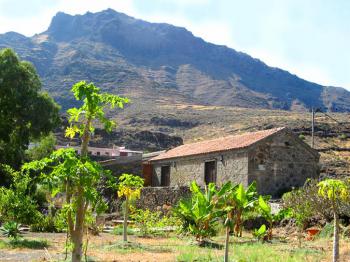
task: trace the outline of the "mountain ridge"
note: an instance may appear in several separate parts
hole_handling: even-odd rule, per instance
[[[34,63],[43,81],[44,88],[66,108],[73,102],[67,93],[74,82],[82,80],[92,81],[101,86],[103,90],[130,96],[136,101],[155,101],[161,99],[200,104],[294,110],[306,110],[312,107],[324,108],[330,111],[350,111],[350,93],[343,88],[323,86],[300,78],[282,69],[270,67],[260,60],[226,46],[211,44],[194,35],[185,28],[163,23],[152,23],[131,17],[110,9],[95,13],[88,12],[83,15],[70,15],[59,11],[53,18],[47,30],[30,38],[14,32],[10,32],[0,35],[0,48],[11,47],[24,59]]]

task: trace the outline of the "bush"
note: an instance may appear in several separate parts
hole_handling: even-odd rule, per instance
[[[305,140],[305,135],[301,134],[299,135],[299,139],[304,140]]]
[[[40,215],[40,212],[37,210],[38,206],[34,200],[27,194],[26,190],[29,184],[30,180],[29,176],[19,176],[15,177],[13,186],[9,189],[4,187],[0,188],[0,220],[5,222],[8,221],[14,221],[18,223],[26,224],[31,225],[29,224],[35,223]]]
[[[9,238],[18,239],[21,235],[20,229],[19,228],[20,226],[21,225],[16,222],[12,221],[7,221],[9,222],[4,223],[0,230],[3,233],[1,234]]]
[[[112,233],[116,235],[123,235],[123,225],[118,225],[113,228],[113,232]],[[127,234],[129,235],[133,235],[135,234],[135,230],[132,228],[128,227],[127,230]]]
[[[282,199],[286,208],[291,208],[294,212],[294,213],[300,217],[295,219],[303,220],[305,224],[304,227],[307,226],[308,218],[315,216],[319,216],[323,218],[329,222],[332,221],[333,217],[331,201],[323,198],[318,194],[318,186],[317,188],[318,181],[313,179],[309,179],[302,188],[290,192],[283,195]],[[350,217],[350,201],[339,201],[339,215],[342,217]]]
[[[318,236],[320,238],[331,238],[333,235],[334,231],[334,227],[333,223],[327,223],[322,229],[319,233]]]
[[[144,210],[140,209],[137,209],[131,216],[131,218],[135,221],[135,225],[140,231],[140,235],[143,236],[148,236],[163,235],[164,233],[163,229],[170,226],[174,226],[176,225],[178,221],[175,217],[167,216],[163,215],[160,211],[153,212],[148,209]]]
[[[55,224],[55,218],[51,215],[46,215],[48,216],[42,215],[41,215],[37,222],[32,224],[30,227],[30,231],[35,232],[49,232],[54,233],[61,232],[61,230],[58,230],[58,229]]]
[[[339,134],[339,139],[345,141],[347,139],[347,135],[345,134],[341,134],[340,136]]]

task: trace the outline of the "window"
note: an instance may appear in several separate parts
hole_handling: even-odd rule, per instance
[[[161,180],[160,182],[161,186],[169,186],[170,184],[170,166],[162,166],[161,169]]]
[[[100,156],[100,152],[97,152],[97,156]]]
[[[210,183],[216,183],[216,161],[209,161],[205,162],[205,182],[207,186]]]

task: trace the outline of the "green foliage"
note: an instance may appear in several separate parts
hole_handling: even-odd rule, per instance
[[[59,108],[47,94],[40,93],[41,83],[34,67],[28,62],[20,61],[16,54],[10,49],[4,49],[0,51],[0,77],[1,81],[0,96],[0,106],[1,110],[0,119],[0,163],[5,163],[13,167],[18,168],[24,158],[24,152],[29,143],[30,139],[35,139],[47,134],[55,128],[59,122]],[[1,176],[0,181],[2,182]]]
[[[21,234],[19,227],[20,227],[20,224],[14,221],[7,221],[9,222],[5,222],[0,229],[1,233],[5,236],[9,238],[17,239],[18,238],[22,235]]]
[[[317,235],[317,237],[322,238],[331,238],[333,236],[334,230],[334,224],[332,223],[327,223]]]
[[[347,139],[347,135],[345,134],[341,134],[340,136],[339,134],[339,139],[345,141]]]
[[[214,209],[213,199],[217,193],[215,185],[211,183],[205,188],[205,192],[203,193],[197,184],[193,181],[190,188],[191,190],[191,198],[189,199],[180,200],[177,207],[176,206],[174,210],[174,214],[181,220],[182,224],[182,232],[189,233],[195,236],[197,241],[201,243],[204,239],[216,235],[215,227],[217,220],[218,216]]]
[[[34,161],[25,164],[22,168],[23,172],[26,173],[41,171],[40,176],[42,183],[48,187],[52,193],[52,197],[56,196],[59,192],[64,192],[69,184],[69,190],[70,200],[63,207],[64,213],[68,216],[68,212],[75,212],[78,200],[73,193],[80,188],[84,197],[94,211],[101,213],[107,207],[96,187],[102,176],[105,172],[99,164],[88,159],[83,159],[76,155],[74,149],[59,149],[51,154],[51,156],[38,161]]]
[[[313,200],[310,198],[304,198],[306,197],[304,193],[303,189],[298,189],[284,194],[282,198],[284,203],[285,207],[291,210],[292,216],[292,217],[296,219],[297,226],[301,229],[305,229],[308,220],[313,216],[314,212],[313,207],[311,201]]]
[[[265,224],[263,224],[259,229],[255,229],[253,232],[253,236],[257,238],[259,240],[263,240],[267,235],[267,229]]]
[[[159,211],[152,212],[151,210],[147,209],[145,210],[141,209],[137,209],[131,214],[131,218],[135,221],[135,226],[141,231],[139,232],[141,236],[150,236],[163,235],[166,233],[162,230],[168,228],[166,227],[176,226],[178,221],[177,221],[175,217],[164,215]]]
[[[48,187],[52,193],[52,197],[56,196],[59,192],[64,192],[66,188],[68,182],[71,190],[75,191],[78,187],[82,187],[84,197],[98,210],[99,204],[103,205],[101,197],[96,187],[104,171],[101,166],[97,163],[88,159],[83,159],[78,156],[77,155],[74,149],[59,149],[51,154],[51,156],[38,161],[33,161],[22,166],[23,173],[27,173],[41,171],[40,176],[42,183]],[[72,195],[72,207],[74,207],[76,202],[74,195]]]
[[[7,248],[15,249],[19,248],[20,249],[24,249],[22,248],[29,249],[43,249],[49,247],[48,241],[45,239],[33,239],[29,240],[21,238],[12,238],[8,241],[0,241],[0,249],[3,248],[9,249]]]
[[[38,207],[36,203],[30,196],[27,191],[29,184],[31,180],[28,175],[22,175],[17,172],[13,172],[13,183],[11,188],[7,188],[3,187],[0,188],[0,217],[1,221],[14,221],[18,223],[31,224],[36,221],[36,220],[40,214],[36,207]]]
[[[304,140],[306,139],[305,136],[306,135],[300,134],[299,137],[299,139]]]
[[[336,179],[327,179],[318,183],[319,190],[318,192],[321,197],[331,200],[334,204],[338,204],[335,202],[341,201],[345,201],[348,199],[349,195],[349,190],[348,186],[344,181]]]
[[[274,219],[273,213],[272,215],[271,211],[271,207],[268,202],[263,196],[259,196],[258,203],[258,207],[260,211],[262,216],[268,221],[269,225],[267,236],[267,239],[270,240],[272,239],[272,231]]]
[[[123,235],[123,227],[122,225],[118,225],[113,228],[113,232],[112,233],[116,235]],[[127,234],[130,235],[134,235],[136,233],[134,229],[129,227],[127,229]]]
[[[293,217],[293,210],[290,208],[283,208],[281,209],[277,212],[277,213],[273,215],[273,218],[274,222],[279,222],[283,220],[284,219],[288,219]]]
[[[80,121],[82,120],[95,119],[101,122],[104,126],[105,130],[110,131],[115,127],[115,123],[107,118],[106,119],[104,110],[105,110],[107,106],[112,109],[116,107],[119,108],[123,108],[125,104],[130,102],[128,98],[123,98],[113,94],[101,93],[99,88],[92,83],[86,83],[85,81],[81,81],[72,86],[72,91],[77,101],[83,101],[83,105],[79,108],[72,108],[67,111],[71,125],[66,131],[66,136],[72,138],[78,133],[81,137],[84,133],[84,130],[88,129],[89,132],[94,132],[94,127],[89,123],[87,127],[86,124],[82,124]]]
[[[39,140],[34,142],[36,145],[32,148],[29,149],[25,151],[26,156],[26,160],[30,161],[35,160],[39,160],[43,158],[48,157],[55,149],[56,139],[53,133],[51,133],[47,136],[43,137]]]
[[[35,232],[52,232],[50,233],[62,232],[62,230],[60,230],[56,227],[55,223],[56,217],[55,217],[51,215],[44,215],[40,214],[42,215],[37,219],[37,221],[30,226],[30,231]]]
[[[145,181],[141,177],[130,174],[123,174],[119,177],[118,182],[118,196],[127,198],[130,200],[135,199],[140,197],[141,190]]]

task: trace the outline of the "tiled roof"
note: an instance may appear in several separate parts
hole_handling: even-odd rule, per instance
[[[239,135],[224,137],[212,140],[205,141],[182,145],[165,152],[149,160],[151,161],[164,160],[173,158],[189,156],[205,154],[210,153],[245,148],[259,141],[276,133],[285,128],[283,127],[277,128],[254,132]]]

